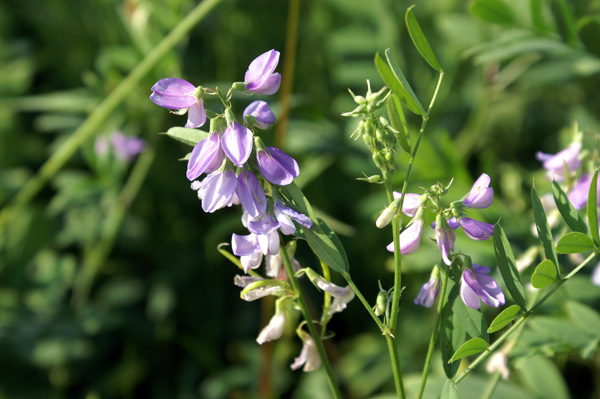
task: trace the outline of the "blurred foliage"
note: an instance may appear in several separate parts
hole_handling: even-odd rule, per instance
[[[96,157],[91,140],[14,220],[0,245],[0,398],[304,398],[327,397],[328,388],[322,370],[307,374],[290,372],[288,365],[301,347],[291,330],[278,342],[257,346],[253,340],[271,315],[273,305],[242,302],[232,281],[236,271],[215,249],[241,227],[236,210],[205,215],[185,176],[185,146],[157,134],[184,122],[148,101],[151,84],[164,77],[178,77],[207,86],[241,79],[250,60],[272,47],[284,52],[287,1],[224,1],[186,39],[165,57],[98,130],[97,138],[118,131],[145,138],[154,157],[146,178],[117,226],[118,234],[110,241],[110,221],[121,204],[123,189],[135,167],[111,157]],[[460,198],[483,171],[491,175],[497,198],[487,214],[489,223],[500,218],[517,256],[532,244],[529,193],[534,177],[540,195],[551,190],[534,156],[537,150],[553,153],[567,145],[575,121],[585,134],[599,133],[600,35],[600,2],[596,0],[461,1],[455,0],[421,0],[414,11],[446,75],[416,163],[410,190],[455,178],[450,192]],[[332,222],[347,250],[353,279],[373,302],[380,282],[391,287],[389,231],[377,231],[373,222],[386,203],[382,188],[354,179],[377,172],[361,143],[349,140],[355,122],[339,116],[354,107],[346,88],[363,95],[368,78],[376,90],[382,85],[373,63],[374,54],[390,47],[423,103],[435,84],[433,72],[414,49],[404,27],[404,13],[410,3],[388,0],[327,0],[302,2],[290,121],[284,148],[301,163],[300,184],[313,205]],[[69,0],[24,1],[0,1],[0,206],[5,204],[121,80],[196,4],[191,0]],[[599,397],[600,393],[598,331],[599,288],[592,285],[584,270],[533,317],[514,352],[514,378],[500,384],[493,398]],[[357,300],[329,324],[336,337],[326,342],[348,398],[385,397],[394,388],[384,342]],[[427,238],[417,254],[406,258],[399,336],[409,395],[415,394],[433,320],[432,313],[411,303],[440,253]],[[495,263],[491,242],[475,243],[459,236],[456,246],[486,266]],[[460,385],[461,397],[479,397],[488,379],[483,369]],[[445,382],[438,354],[425,397],[435,398]],[[303,265],[314,267],[318,263],[302,242],[296,256]],[[408,157],[398,156],[397,187],[402,182]],[[412,134],[418,120],[407,114]],[[485,309],[488,324],[498,311]]]

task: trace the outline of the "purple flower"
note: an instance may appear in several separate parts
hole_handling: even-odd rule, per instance
[[[429,281],[424,284],[421,289],[419,295],[415,298],[414,303],[428,308],[431,308],[437,297],[440,289],[440,281],[438,277],[432,273],[432,275],[429,280]]]
[[[449,258],[450,251],[454,251],[455,236],[454,232],[450,229],[446,227],[444,222],[442,220],[435,229],[435,235],[437,244],[440,249],[444,263],[447,265],[451,265],[452,262]]]
[[[152,88],[152,93],[150,99],[156,104],[164,108],[178,110],[184,110],[189,109],[188,116],[188,120],[185,127],[192,128],[196,128],[202,126],[206,121],[206,114],[203,101],[196,96],[196,87],[192,84],[182,79],[174,78],[166,78],[158,81]]]
[[[255,93],[269,95],[274,94],[279,89],[281,81],[281,75],[278,73],[273,73],[279,61],[280,52],[273,50],[269,51],[264,53],[251,62],[245,76],[246,89]]]
[[[477,241],[486,240],[493,234],[494,226],[490,224],[466,217],[461,217],[458,222],[463,229],[466,235],[470,238]]]
[[[308,229],[312,228],[313,223],[311,219],[305,215],[297,212],[290,208],[282,205],[278,198],[274,205],[273,210],[275,217],[279,223],[279,227],[281,232],[286,235],[295,234],[296,228],[292,221],[293,218],[297,223]]]
[[[407,193],[402,206],[402,212],[406,215],[410,217],[414,217],[417,211],[421,206],[421,195],[412,193]],[[393,196],[396,201],[402,197],[402,192],[393,192]]]
[[[146,146],[146,141],[140,138],[126,135],[118,131],[112,134],[110,138],[110,144],[108,139],[104,137],[101,137],[96,140],[94,147],[94,151],[96,155],[101,157],[106,155],[108,152],[111,146],[117,159],[122,161],[129,162],[136,156],[144,150]]]
[[[565,149],[553,155],[540,152],[536,152],[536,158],[543,163],[543,167],[548,171],[547,176],[550,180],[554,179],[558,181],[565,181],[565,163],[569,172],[573,172],[579,167],[581,162],[578,158],[581,147],[581,143],[577,142],[573,142]]]
[[[246,274],[250,269],[254,269],[258,267],[262,261],[262,252],[258,241],[258,237],[256,234],[244,235],[238,235],[234,233],[232,236],[232,250],[235,256],[240,256],[240,261]]]
[[[270,183],[278,185],[288,185],[292,183],[293,179],[299,175],[299,168],[297,162],[291,157],[279,149],[274,147],[267,147],[263,150],[257,150],[257,156],[258,166],[261,173]]]
[[[473,270],[465,269],[462,276],[461,281],[460,294],[463,301],[466,305],[476,310],[480,308],[480,300],[492,307],[498,307],[505,304],[505,296],[495,280],[488,275],[491,270],[487,267],[473,264]]]
[[[199,142],[194,148],[188,161],[187,172],[186,174],[188,179],[192,181],[196,179],[203,173],[212,173],[220,167],[223,161],[224,155],[221,146],[221,140],[218,133],[214,133]]]
[[[245,122],[254,126],[260,129],[266,129],[275,122],[275,116],[271,110],[266,102],[258,100],[253,102],[247,106],[243,113],[243,118]]]
[[[253,218],[259,217],[265,213],[267,206],[267,200],[263,189],[255,175],[250,170],[243,170],[239,175],[237,179],[237,187],[235,191],[245,211]]]
[[[270,233],[258,236],[258,240],[261,250],[264,255],[275,255],[279,253],[280,243],[279,233],[275,230]]]
[[[592,176],[588,174],[582,174],[575,186],[568,194],[568,198],[571,203],[575,209],[579,210],[583,208],[587,205],[592,178]],[[597,201],[600,206],[600,185],[597,185]]]
[[[227,128],[221,140],[221,145],[223,150],[229,159],[237,166],[242,167],[249,157],[252,149],[253,141],[253,136],[252,131],[236,122],[232,122]]]
[[[206,177],[196,188],[198,191],[198,195],[202,200],[202,207],[205,212],[210,213],[229,205],[232,201],[238,183],[234,172],[230,170],[225,172],[216,172]]]
[[[468,208],[477,208],[481,209],[489,207],[492,203],[494,198],[494,193],[493,188],[488,187],[492,179],[488,175],[484,173],[478,179],[474,184],[470,191],[466,197],[463,201],[463,205]]]
[[[402,255],[406,255],[411,254],[418,250],[420,243],[424,220],[417,215],[412,221],[411,225],[403,231],[400,235],[400,251]],[[394,243],[392,242],[385,248],[390,252],[394,252]]]

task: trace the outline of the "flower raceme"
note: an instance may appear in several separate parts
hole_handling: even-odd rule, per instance
[[[181,111],[180,113],[188,112],[188,119],[185,127],[190,128],[196,128],[204,125],[207,118],[203,100],[198,97],[198,90],[194,85],[182,79],[174,78],[166,78],[158,81],[152,88],[152,93],[150,99],[156,104],[164,108]]]

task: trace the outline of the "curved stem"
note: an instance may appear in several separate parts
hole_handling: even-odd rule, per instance
[[[131,72],[104,100],[87,118],[80,126],[52,155],[42,166],[36,175],[29,179],[20,191],[14,196],[6,207],[0,211],[0,235],[4,233],[4,229],[13,216],[21,210],[34,198],[45,185],[64,165],[74,154],[82,144],[95,134],[102,123],[108,118],[112,111],[116,108],[150,71],[153,67],[163,59],[166,53],[172,49],[197,23],[207,16],[212,9],[223,0],[205,0],[200,3],[151,51],[145,57]]]
[[[329,384],[333,395],[335,399],[341,399],[342,397],[334,375],[332,367],[326,354],[322,339],[317,330],[303,295],[302,294],[299,283],[295,276],[294,271],[285,247],[283,244],[280,248],[280,252],[282,256],[286,273],[294,290],[298,295],[297,299],[310,334],[314,342],[322,362],[327,374]]]
[[[323,291],[324,295],[324,299],[323,308],[321,319],[321,337],[323,338],[326,333],[326,328],[328,323],[331,318],[331,315],[329,315],[329,312],[331,304],[331,295],[327,291]],[[323,274],[324,279],[329,282],[331,281],[330,271],[328,265],[322,261],[320,262]]]

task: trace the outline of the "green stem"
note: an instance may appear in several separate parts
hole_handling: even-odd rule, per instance
[[[74,154],[82,144],[95,134],[102,123],[109,117],[111,113],[135,88],[154,66],[162,60],[167,52],[171,50],[197,23],[207,16],[212,9],[223,0],[204,0],[197,6],[158,44],[104,100],[88,117],[80,126],[52,155],[42,166],[37,174],[28,180],[21,190],[13,197],[9,203],[0,213],[0,234],[4,234],[6,226],[15,214],[22,210],[39,192],[45,185],[65,164]]]
[[[329,312],[331,304],[331,296],[328,292],[324,291],[324,298],[323,309],[321,319],[321,337],[323,338],[326,333],[326,328],[328,323],[331,318],[331,315],[329,315]],[[324,279],[329,282],[331,281],[330,271],[328,265],[322,261],[320,262],[323,274]]]
[[[482,397],[482,399],[491,399],[492,396],[499,382],[501,377],[500,372],[495,372],[491,377],[487,387]]]
[[[346,280],[353,290],[365,308],[372,317],[375,322],[383,333],[385,334],[386,331],[389,331],[388,327],[384,325],[378,316],[374,312],[373,308],[365,298],[351,278],[351,276],[347,273],[343,273],[342,275]]]
[[[537,309],[567,281],[580,270],[595,259],[598,255],[598,252],[594,252],[564,278],[560,280],[529,310],[524,314],[500,337],[484,352],[474,360],[464,372],[453,380],[457,385],[467,376],[484,360],[496,349],[528,319]]]
[[[417,399],[421,399],[424,392],[433,355],[435,346],[441,326],[441,317],[447,289],[448,281],[448,270],[442,266],[441,270],[443,274],[441,290],[438,301],[437,313],[435,325],[431,335],[427,354],[423,370],[422,377]]]
[[[295,276],[294,271],[285,247],[282,245],[280,249],[284,263],[285,270],[288,277],[294,290],[297,294],[298,304],[300,307],[308,328],[310,334],[314,342],[326,372],[331,391],[335,399],[341,399],[342,397],[334,375],[332,367],[326,354],[322,339],[317,330],[303,295],[302,294],[299,283]]]
[[[98,270],[105,261],[113,247],[118,233],[124,217],[131,204],[137,195],[149,171],[155,156],[154,148],[147,148],[138,158],[127,181],[117,199],[115,205],[110,210],[106,217],[98,242],[91,251],[87,253],[83,260],[82,268],[77,275],[74,283],[72,301],[76,305],[82,305],[87,299],[93,281]]]

